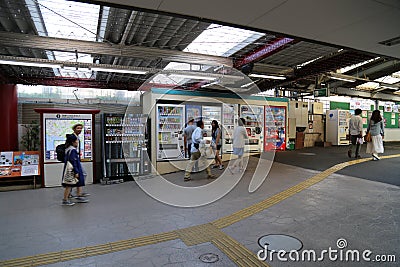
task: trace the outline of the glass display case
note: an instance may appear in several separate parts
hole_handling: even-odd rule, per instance
[[[222,126],[223,142],[222,149],[223,153],[231,153],[233,152],[232,141],[232,137],[234,130],[234,129],[238,122],[238,104],[223,104],[223,111]]]
[[[286,150],[286,107],[281,106],[265,106],[265,125],[264,130],[265,128],[264,139],[265,137],[264,144],[264,151],[273,150]]]
[[[183,139],[183,131],[185,124],[185,106],[183,105],[161,104],[157,104],[157,116],[156,121],[157,127],[157,160],[181,159],[185,158]]]
[[[245,126],[248,136],[248,145],[250,152],[262,152],[263,134],[263,126],[264,108],[263,106],[247,105],[241,105],[240,110],[240,116],[246,120]]]
[[[103,114],[103,177],[111,179],[119,179],[134,175],[141,175],[150,172],[150,163],[147,159],[146,143],[145,136],[147,115],[141,114]]]
[[[206,140],[211,140],[211,131],[212,127],[211,124],[212,120],[217,120],[220,125],[221,121],[221,107],[219,106],[202,106],[202,117],[204,124],[204,126],[203,133],[206,134]]]

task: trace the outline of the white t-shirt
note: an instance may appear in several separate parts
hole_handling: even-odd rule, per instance
[[[350,118],[349,123],[349,134],[352,135],[359,135],[363,130],[363,125],[362,118],[358,115],[354,115]]]
[[[192,136],[192,140],[191,153],[197,152],[199,150],[192,144],[199,144],[204,145],[203,134],[203,130],[199,127],[198,127],[193,131]]]
[[[233,147],[236,148],[244,148],[245,144],[245,140],[248,139],[247,131],[246,130],[244,126],[237,126],[234,130],[233,137],[232,135],[233,141]]]

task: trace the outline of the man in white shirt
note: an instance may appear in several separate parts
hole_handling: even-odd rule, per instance
[[[350,139],[351,145],[350,143],[350,148],[348,151],[348,157],[351,158],[352,156],[352,152],[355,148],[355,158],[362,158],[359,154],[360,148],[360,143],[358,142],[358,138],[362,138],[363,130],[363,124],[361,116],[362,110],[360,109],[356,109],[354,115],[350,118],[349,125],[349,131]]]
[[[191,179],[190,177],[194,164],[199,160],[202,166],[207,165],[206,170],[208,177],[206,178],[211,179],[217,178],[211,173],[211,171],[210,167],[207,163],[206,160],[205,155],[201,155],[200,148],[205,146],[205,142],[203,138],[203,136],[204,122],[201,120],[197,122],[197,128],[193,131],[192,135],[191,156],[189,163],[187,164],[184,179],[184,181],[190,181]]]
[[[183,132],[185,148],[185,153],[188,157],[190,160],[191,156],[192,137],[192,134],[197,127],[194,124],[194,118],[190,117],[188,120],[187,126],[185,128]]]

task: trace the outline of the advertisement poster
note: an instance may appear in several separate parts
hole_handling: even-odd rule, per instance
[[[13,152],[1,152],[0,155],[0,166],[11,166],[12,164],[12,158]]]
[[[1,152],[1,159],[0,174],[0,178],[12,177],[25,176],[40,175],[39,160],[39,151],[20,151],[14,152],[10,152]],[[3,164],[3,160],[5,163],[7,164]]]

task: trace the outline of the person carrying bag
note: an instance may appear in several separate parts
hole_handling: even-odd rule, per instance
[[[367,141],[367,146],[366,153],[371,154],[374,161],[379,160],[380,160],[379,156],[377,155],[380,153],[384,153],[383,139],[384,137],[384,127],[383,120],[381,114],[379,110],[374,110],[372,113],[368,126],[367,130],[367,134],[364,140],[368,140],[368,135],[370,135],[370,141]]]
[[[62,205],[69,206],[73,206],[75,203],[69,200],[68,195],[69,197],[72,187],[77,187],[84,186],[85,182],[83,170],[80,162],[79,157],[77,150],[78,145],[78,138],[73,134],[67,134],[66,144],[64,169],[63,174],[62,181],[62,185],[65,189],[64,192],[64,196],[62,201]],[[80,203],[85,203],[89,201],[82,197],[77,197],[76,200]]]

